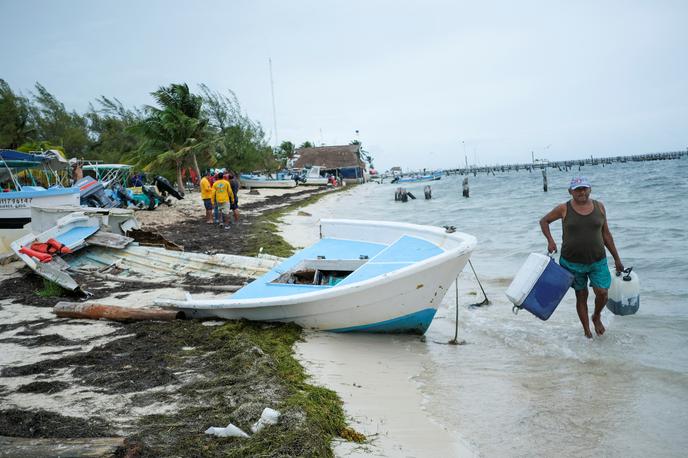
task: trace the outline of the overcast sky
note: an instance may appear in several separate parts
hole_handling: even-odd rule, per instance
[[[560,159],[684,150],[688,145],[688,1],[409,1],[348,0],[344,1],[147,1],[0,0],[3,34],[0,50],[0,75],[14,90],[27,94],[38,81],[70,108],[82,112],[99,95],[119,98],[127,107],[153,103],[149,92],[173,82],[186,82],[194,90],[200,82],[217,91],[234,90],[248,116],[262,123],[271,140],[347,145],[357,135],[382,171],[396,164],[406,168],[454,168],[467,163],[488,164],[530,161],[533,150],[536,158]],[[272,58],[277,130],[275,137],[268,58]]]

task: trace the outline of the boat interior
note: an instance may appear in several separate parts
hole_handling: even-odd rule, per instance
[[[232,300],[283,296],[318,291],[327,288],[359,282],[385,274],[445,252],[436,245],[420,238],[404,235],[390,245],[378,243],[330,238],[323,238],[315,244],[297,253],[273,269],[264,276],[247,285],[231,296]]]

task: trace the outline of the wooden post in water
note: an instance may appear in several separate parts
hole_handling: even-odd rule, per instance
[[[548,184],[546,170],[545,168],[542,169],[543,181],[543,191],[546,192],[548,191]]]
[[[468,177],[465,177],[463,181],[462,188],[462,193],[463,197],[468,198],[469,198],[469,190]]]

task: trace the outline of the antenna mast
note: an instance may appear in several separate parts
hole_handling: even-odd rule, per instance
[[[275,142],[274,145],[276,149],[278,146],[278,135],[277,131],[276,110],[273,75],[272,68],[272,62],[270,57],[269,59],[270,82],[271,86],[272,105],[273,117]]]

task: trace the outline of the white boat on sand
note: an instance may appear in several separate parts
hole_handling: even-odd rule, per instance
[[[303,185],[308,186],[326,186],[328,183],[328,178],[321,175],[321,166],[312,166],[304,169],[301,175],[303,179]]]
[[[297,186],[296,181],[290,177],[279,176],[276,178],[268,177],[260,175],[246,174],[241,174],[240,179],[241,187],[248,188],[292,188]]]
[[[323,219],[320,223],[320,240],[315,244],[295,254],[253,282],[245,286],[229,297],[217,299],[192,299],[189,294],[184,300],[160,298],[155,303],[176,308],[193,317],[216,317],[228,319],[293,322],[304,327],[339,332],[350,331],[424,333],[429,326],[445,294],[468,260],[477,240],[469,234],[447,231],[436,227],[390,222]]]

